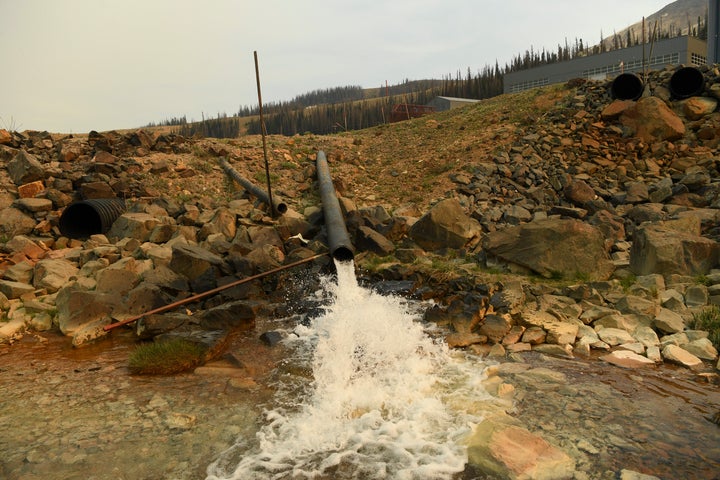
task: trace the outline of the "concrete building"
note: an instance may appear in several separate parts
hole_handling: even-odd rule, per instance
[[[544,65],[530,69],[504,74],[503,93],[512,93],[550,84],[565,82],[573,78],[600,79],[612,78],[623,72],[640,72],[643,68],[643,51],[647,59],[647,69],[659,70],[668,65],[690,65],[699,66],[707,64],[707,42],[691,36],[682,36],[669,39],[656,41],[653,45],[641,45],[573,59],[568,61]]]
[[[473,103],[479,102],[479,100],[473,99],[462,98],[442,96],[436,97],[426,105],[432,107],[437,112],[446,111],[454,108],[464,106]]]

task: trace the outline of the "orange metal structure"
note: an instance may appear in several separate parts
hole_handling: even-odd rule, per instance
[[[390,122],[396,122],[406,120],[423,116],[429,114],[434,113],[435,111],[434,107],[422,105],[408,104],[403,103],[394,105],[391,114]]]

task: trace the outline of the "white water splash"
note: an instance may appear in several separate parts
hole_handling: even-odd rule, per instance
[[[381,295],[359,286],[356,281],[353,262],[336,262],[338,275],[337,284],[326,285],[332,296],[332,302],[323,315],[313,321],[310,327],[299,327],[294,331],[296,341],[310,346],[314,351],[312,388],[301,407],[292,412],[277,409],[266,413],[266,425],[258,432],[258,446],[243,456],[231,472],[219,459],[208,468],[208,480],[287,479],[449,479],[463,470],[467,458],[461,440],[482,417],[478,402],[489,401],[490,397],[481,386],[483,365],[460,360],[451,356],[446,347],[430,339],[402,299]]]

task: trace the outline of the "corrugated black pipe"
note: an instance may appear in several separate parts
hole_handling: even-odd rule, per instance
[[[331,256],[337,260],[348,261],[354,259],[354,248],[349,238],[344,219],[341,212],[340,205],[335,193],[335,189],[331,178],[326,157],[323,151],[318,151],[316,159],[316,167],[320,193],[328,239],[328,244]]]
[[[622,73],[613,80],[611,84],[610,92],[613,99],[624,100],[636,100],[640,98],[644,90],[644,85],[642,79],[637,75],[633,73]]]
[[[669,89],[673,98],[682,99],[702,94],[705,87],[705,78],[703,74],[698,68],[692,67],[682,67],[674,72],[669,81]]]
[[[253,184],[238,173],[229,163],[225,158],[221,158],[220,161],[222,167],[226,173],[228,175],[240,184],[246,190],[255,196],[260,200],[267,205],[270,205],[269,197],[266,191]],[[273,204],[274,210],[280,214],[284,214],[288,209],[287,204],[275,198],[274,197]]]
[[[59,228],[61,233],[67,237],[77,239],[83,239],[95,234],[103,234],[107,232],[118,217],[124,213],[126,209],[125,200],[117,198],[108,198],[104,199],[89,199],[73,203],[65,208],[59,220]]]

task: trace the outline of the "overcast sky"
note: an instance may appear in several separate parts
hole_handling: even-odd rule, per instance
[[[599,43],[601,33],[606,37],[658,11],[672,0],[391,0],[0,0],[0,127],[73,133],[137,127],[184,115],[191,121],[221,113],[234,114],[240,106],[258,105],[253,52],[258,52],[263,103],[286,100],[313,90],[356,84],[367,88],[425,78],[437,78],[470,68],[475,73],[497,61],[502,65],[529,48],[556,51],[558,44],[573,43],[576,37],[591,45]]]

